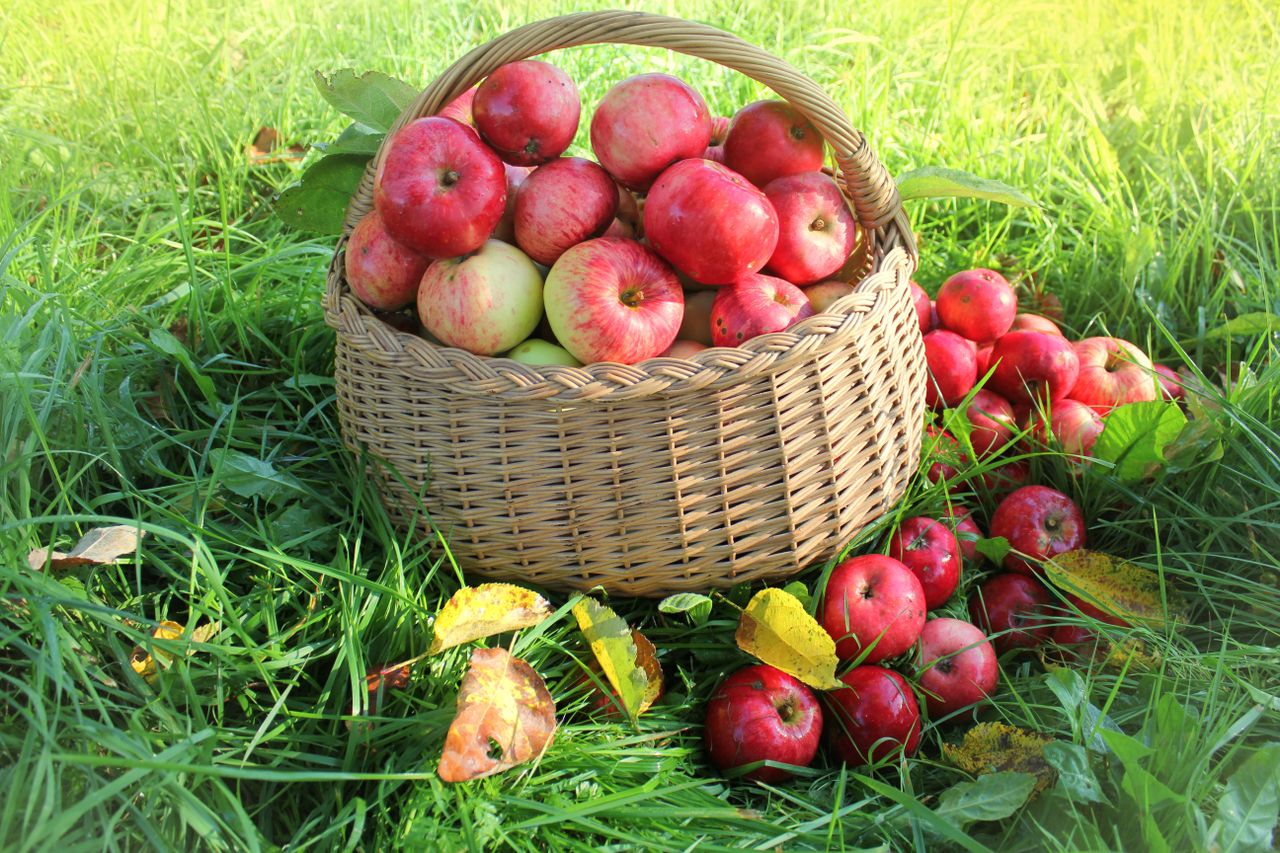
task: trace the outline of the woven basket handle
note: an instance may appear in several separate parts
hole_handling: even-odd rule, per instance
[[[862,226],[876,230],[897,219],[899,238],[905,240],[914,256],[914,247],[894,181],[840,107],[817,85],[788,64],[740,38],[705,24],[642,12],[607,11],[576,13],[524,25],[466,53],[426,88],[399,117],[387,135],[387,139],[408,122],[435,113],[449,101],[503,65],[565,47],[603,43],[621,43],[663,48],[722,64],[767,86],[808,117],[831,145],[842,183]],[[373,177],[386,151],[386,140],[371,162],[347,209],[344,230],[348,234],[372,206]]]

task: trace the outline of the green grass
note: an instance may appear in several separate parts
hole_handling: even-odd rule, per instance
[[[700,631],[642,601],[613,601],[661,650],[670,690],[638,729],[587,719],[576,680],[584,652],[570,618],[516,643],[557,697],[563,726],[543,760],[480,782],[448,787],[433,772],[468,652],[458,648],[418,666],[410,686],[363,718],[365,669],[422,653],[430,618],[461,581],[453,567],[389,526],[359,463],[340,444],[331,378],[333,342],[318,305],[332,242],[286,231],[269,214],[270,197],[297,176],[298,164],[250,166],[243,149],[261,124],[279,128],[290,142],[328,139],[344,125],[310,85],[312,69],[373,68],[422,85],[472,45],[570,4],[149,4],[16,0],[0,19],[0,493],[0,838],[7,849],[383,849],[387,847],[557,849],[936,848],[940,843],[922,809],[966,776],[940,758],[966,728],[953,720],[928,727],[919,758],[866,776],[827,764],[790,785],[764,791],[725,782],[707,769],[700,750],[700,708],[719,678],[746,659],[733,645],[734,613],[723,604]],[[1026,189],[1042,206],[1021,211],[970,201],[915,203],[910,210],[923,250],[918,278],[929,290],[963,266],[994,265],[1061,300],[1072,333],[1106,331],[1140,342],[1160,361],[1198,371],[1208,384],[1203,419],[1225,450],[1220,458],[1133,488],[1097,469],[1077,478],[1052,456],[1032,459],[1038,477],[1079,497],[1090,520],[1090,543],[1156,570],[1190,602],[1185,628],[1135,631],[1161,659],[1155,669],[1092,667],[1053,682],[1037,660],[1010,661],[988,717],[1096,748],[1099,718],[1155,751],[1114,743],[1098,767],[1103,803],[1087,803],[1060,784],[1010,818],[969,827],[975,842],[1005,849],[1226,849],[1222,804],[1244,789],[1246,760],[1279,739],[1280,376],[1274,335],[1213,335],[1229,318],[1280,308],[1280,16],[1269,2],[1008,4],[697,2],[642,7],[715,23],[793,62],[836,97],[895,174],[926,164],[963,168]],[[762,94],[758,86],[714,66],[657,51],[602,46],[556,54],[592,105],[610,83],[639,70],[667,70],[691,80],[721,113]],[[149,533],[138,559],[54,576],[26,570],[26,553],[110,521],[139,521]],[[128,656],[158,620],[221,621],[224,630],[151,686],[133,675]],[[921,478],[894,517],[937,510],[945,499]],[[1255,773],[1263,804],[1277,787],[1269,770]],[[267,477],[244,472],[244,456],[270,464]]]

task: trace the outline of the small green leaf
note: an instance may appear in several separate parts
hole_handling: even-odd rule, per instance
[[[248,498],[257,497],[272,499],[286,491],[301,492],[301,483],[293,476],[285,472],[279,472],[272,463],[235,450],[217,449],[210,453],[211,465],[219,482],[235,494]]]
[[[1221,460],[1224,450],[1221,440],[1223,431],[1218,422],[1207,417],[1197,417],[1189,420],[1186,425],[1179,433],[1164,449],[1167,470],[1172,473],[1184,471]]]
[[[1268,334],[1274,331],[1280,331],[1280,316],[1266,311],[1256,311],[1236,316],[1225,323],[1205,333],[1204,340],[1214,340],[1219,338],[1237,336],[1252,336]]]
[[[1217,818],[1214,824],[1218,843],[1215,847],[1225,853],[1233,851],[1271,851],[1274,828],[1280,815],[1280,743],[1270,743],[1255,752],[1227,780],[1226,789],[1219,801]]]
[[[804,583],[799,581],[793,581],[785,586],[783,590],[791,595],[801,602],[807,609],[810,602],[810,595],[808,589]]]
[[[709,617],[712,609],[712,601],[708,596],[695,593],[677,593],[665,598],[659,603],[658,608],[661,612],[670,614],[685,613],[694,625],[703,625]]]
[[[961,828],[972,822],[1004,819],[1011,815],[1026,802],[1035,786],[1036,777],[1028,773],[1004,771],[979,776],[975,781],[959,783],[943,791],[939,797],[939,803],[933,812],[952,824]]]
[[[272,205],[275,213],[284,223],[300,230],[329,235],[340,234],[348,204],[362,177],[369,158],[362,155],[348,154],[332,154],[324,157],[310,166],[299,181],[284,190]]]
[[[1063,709],[1069,717],[1074,717],[1076,711],[1085,700],[1086,692],[1084,681],[1076,671],[1067,667],[1060,667],[1046,674],[1045,683],[1055,695]]]
[[[975,550],[994,564],[999,566],[1011,549],[1010,542],[1004,537],[993,537],[991,538],[978,538],[974,540]]]
[[[150,342],[158,349],[176,359],[188,373],[208,403],[218,407],[219,402],[213,380],[199,370],[186,346],[166,329],[156,327],[149,332]]]
[[[352,68],[338,70],[328,77],[319,71],[314,74],[314,82],[325,100],[349,117],[375,130],[385,133],[419,93],[406,83],[377,71],[368,71],[358,76]]]
[[[923,198],[950,198],[955,197],[978,198],[999,202],[1010,206],[1033,207],[1037,206],[1036,202],[1018,190],[999,181],[982,178],[961,170],[932,166],[927,166],[901,174],[897,181],[899,194],[903,200]]]
[[[1115,476],[1125,482],[1137,482],[1159,470],[1165,460],[1164,449],[1179,436],[1187,424],[1187,419],[1177,405],[1162,400],[1125,404],[1114,409],[1104,417],[1104,429],[1097,439],[1092,452],[1094,457],[1113,464]]]
[[[376,130],[358,122],[348,126],[334,142],[317,143],[313,146],[327,154],[353,154],[368,157],[375,155],[386,135],[384,131]]]
[[[1081,745],[1060,741],[1056,741],[1045,746],[1044,755],[1048,763],[1058,772],[1058,785],[1073,801],[1080,803],[1102,803],[1106,801],[1096,776],[1090,764],[1089,753]]]

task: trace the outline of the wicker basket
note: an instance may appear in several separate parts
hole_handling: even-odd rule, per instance
[[[720,63],[770,87],[810,118],[834,150],[837,176],[865,232],[872,272],[829,310],[781,332],[750,339],[742,347],[707,349],[689,360],[658,358],[630,366],[598,362],[581,368],[528,366],[506,359],[480,357],[392,329],[351,295],[343,277],[343,237],[331,265],[324,305],[326,320],[337,332],[336,380],[341,428],[347,443],[388,464],[372,465],[385,506],[399,525],[446,537],[453,555],[468,573],[561,589],[602,587],[615,594],[653,596],[784,577],[831,556],[897,500],[918,464],[923,404],[924,353],[907,287],[917,253],[892,180],[840,109],[817,85],[780,60],[730,34],[702,24],[637,12],[579,13],[524,26],[468,53],[423,92],[391,129],[433,112],[501,65],[563,47],[610,42],[661,47]],[[346,234],[372,206],[372,181],[380,150],[349,205]]]

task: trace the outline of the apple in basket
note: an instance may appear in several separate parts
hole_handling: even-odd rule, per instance
[[[414,300],[420,280],[430,260],[390,237],[376,209],[369,212],[357,225],[352,233],[346,249],[344,264],[347,281],[354,295],[372,308],[384,311],[396,311],[408,305]]]
[[[618,182],[629,189],[644,191],[671,164],[684,159],[701,157],[710,142],[712,123],[706,104],[700,94],[686,83],[668,74],[648,73],[627,78],[609,89],[599,103],[590,123],[590,143],[597,160]]]
[[[815,283],[838,272],[853,251],[857,238],[857,226],[844,198],[833,179],[823,173],[814,171],[777,178],[764,187],[765,194],[772,204],[778,217],[779,235],[776,247],[767,264],[771,272],[791,282],[801,285]]]
[[[759,335],[785,330],[794,323],[813,314],[813,308],[808,298],[801,289],[783,279],[761,274],[749,274],[729,286],[720,288],[716,294],[711,311],[711,325],[713,341],[716,346],[733,347]]]
[[[533,261],[516,247],[497,240],[488,240],[479,250],[461,257],[438,259],[428,267],[422,278],[417,297],[418,310],[424,328],[443,344],[464,349],[479,355],[493,355],[510,349],[530,336],[539,323],[543,311],[542,278]]]
[[[548,162],[560,156],[573,140],[579,125],[580,103],[577,87],[566,73],[552,64],[537,60],[522,60],[500,66],[479,85],[472,106],[475,126],[482,137],[506,163],[529,166]]]
[[[564,252],[548,272],[544,294],[547,318],[557,340],[578,360],[585,363],[608,361],[629,364],[660,355],[673,343],[681,325],[684,302],[682,289],[673,269],[647,246],[629,239],[598,238],[580,243]]]
[[[823,164],[824,142],[816,127],[790,104],[779,100],[762,100],[744,106],[733,117],[724,142],[725,163],[757,186],[762,188],[779,177],[820,170]]]
[[[555,160],[537,168],[526,178],[518,190],[515,208],[514,230],[517,245],[538,263],[549,267],[571,246],[602,234],[614,220],[619,196],[617,185],[601,166],[583,158],[568,157]]]

